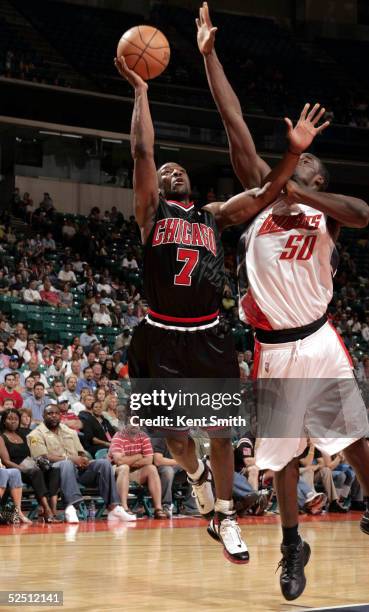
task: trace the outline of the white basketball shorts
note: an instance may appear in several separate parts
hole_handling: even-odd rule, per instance
[[[255,455],[257,466],[261,469],[281,470],[294,458],[299,456],[307,446],[307,438],[311,439],[318,449],[330,455],[341,451],[355,441],[369,435],[367,411],[361,394],[353,374],[351,360],[341,339],[333,327],[327,322],[320,329],[304,339],[292,342],[277,344],[258,343],[254,363],[254,376],[257,380],[257,434],[259,438]]]

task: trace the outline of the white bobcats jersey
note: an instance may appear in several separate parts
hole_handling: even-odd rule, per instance
[[[287,205],[282,199],[275,202],[257,216],[247,228],[241,238],[238,270],[240,286],[240,319],[255,327],[271,330],[288,329],[307,325],[323,316],[332,297],[333,289],[331,260],[335,246],[327,228],[327,217],[319,211],[303,204]],[[244,293],[247,285],[248,291]]]

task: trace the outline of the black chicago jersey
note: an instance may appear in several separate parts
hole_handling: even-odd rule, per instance
[[[187,205],[181,202],[167,201],[160,197],[154,225],[144,248],[144,293],[150,308],[158,314],[180,317],[198,317],[211,314],[218,310],[223,293],[225,279],[223,249],[214,216],[208,211],[196,209],[192,203]]]

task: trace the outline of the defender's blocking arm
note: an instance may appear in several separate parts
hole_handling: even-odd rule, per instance
[[[295,128],[289,118],[285,118],[287,129],[288,149],[283,158],[268,176],[268,183],[261,189],[256,188],[233,197],[225,203],[217,203],[209,204],[204,208],[214,213],[218,226],[221,230],[228,226],[240,224],[248,221],[276,199],[294,171],[301,154],[309,147],[316,135],[320,133],[330,124],[327,120],[320,126],[316,127],[324,112],[317,103],[309,113],[310,104],[305,104]]]
[[[358,228],[366,227],[369,222],[369,207],[367,203],[361,199],[350,196],[328,193],[306,189],[293,180],[289,180],[286,186],[287,202],[291,204],[298,203],[302,203],[322,212],[339,223],[339,225],[347,227]]]
[[[156,211],[159,203],[159,191],[156,167],[154,160],[154,131],[147,94],[148,87],[144,80],[133,71],[129,69],[123,57],[115,59],[115,65],[118,71],[132,86],[135,92],[135,99],[131,125],[131,153],[134,160],[134,169],[133,180],[135,215],[140,228],[143,242],[147,239],[153,225]]]
[[[204,58],[206,73],[210,89],[226,130],[228,138],[232,165],[236,174],[244,188],[257,187],[261,186],[266,176],[270,171],[270,167],[257,153],[253,139],[244,119],[240,103],[225,74],[214,48],[216,29],[212,24],[207,3],[205,1],[200,9],[198,20],[196,18],[198,47]]]

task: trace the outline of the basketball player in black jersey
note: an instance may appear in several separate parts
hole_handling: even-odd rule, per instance
[[[225,282],[223,252],[219,233],[227,226],[245,222],[273,201],[295,169],[300,155],[324,126],[316,128],[321,112],[314,117],[302,113],[296,128],[287,118],[289,150],[268,178],[267,188],[240,194],[223,203],[213,203],[196,210],[190,199],[191,188],[187,172],[178,163],[166,163],[157,172],[154,160],[154,131],[149,107],[146,83],[126,65],[123,57],[114,62],[119,72],[135,89],[135,100],[131,129],[131,147],[134,165],[135,216],[140,227],[144,250],[144,293],[149,305],[148,315],[135,331],[129,350],[129,373],[131,378],[239,378],[239,370],[231,333],[221,331],[218,324],[219,307]],[[228,437],[211,438],[211,465],[217,498],[215,503],[207,467],[197,459],[193,440],[187,435],[179,437],[169,430],[167,436],[167,443],[173,457],[186,471],[194,490],[201,513],[208,517],[216,512],[208,528],[210,536],[222,543],[226,557],[234,563],[248,563],[249,554],[236,521],[232,498],[234,459],[231,441]]]
[[[203,2],[199,16],[196,21],[199,50],[203,56],[210,89],[227,132],[232,164],[236,175],[244,188],[257,187],[262,185],[270,173],[270,166],[258,155],[252,136],[244,119],[240,103],[225,74],[215,50],[215,38],[217,29],[211,22],[207,3]],[[304,154],[298,167],[300,185],[292,181],[288,184],[287,193],[292,202],[305,203],[327,215],[330,222],[330,231],[332,238],[336,239],[341,226],[364,227],[368,222],[368,208],[363,201],[350,196],[324,193],[328,183],[328,174],[320,160],[311,154]],[[277,491],[283,534],[280,586],[284,597],[290,601],[300,596],[305,587],[304,565],[308,560],[304,559],[305,549],[298,532],[298,511],[296,490],[297,486],[299,459],[295,458],[285,468],[275,474],[274,480]],[[360,523],[361,530],[369,536],[369,445],[363,437],[345,449],[344,453],[348,462],[354,469],[364,492],[366,509]],[[305,187],[310,183],[315,183],[315,189]]]

